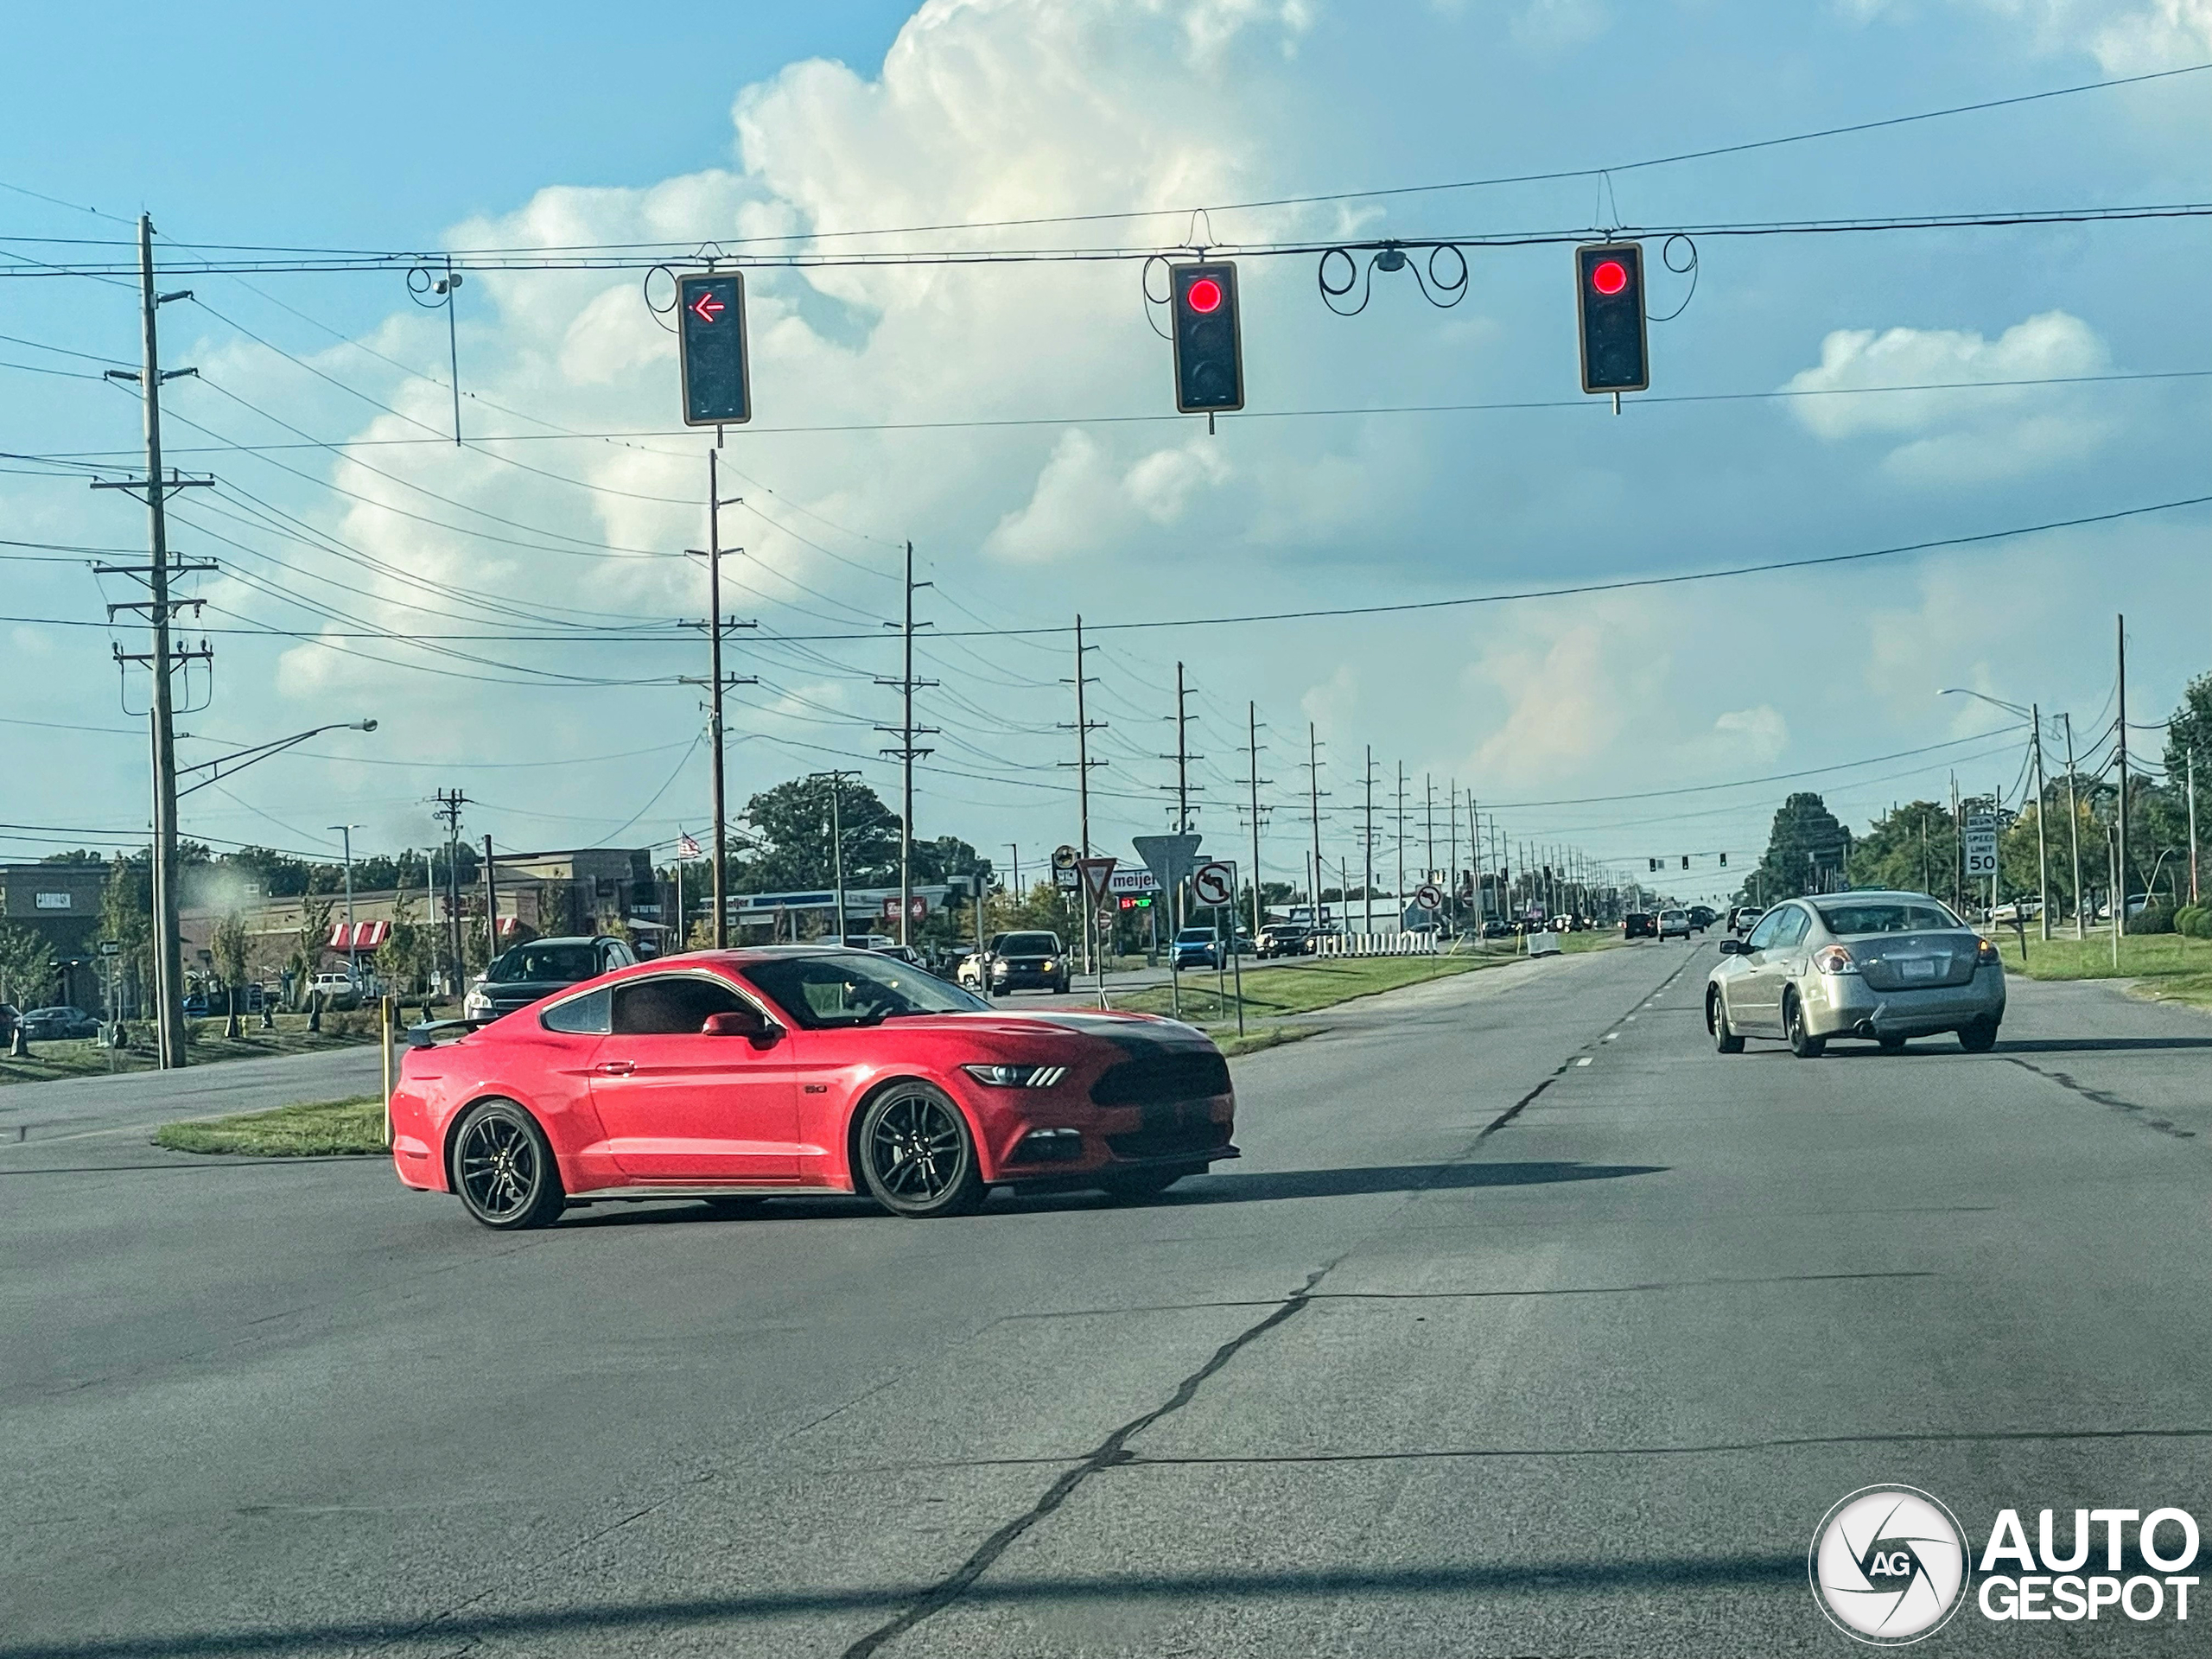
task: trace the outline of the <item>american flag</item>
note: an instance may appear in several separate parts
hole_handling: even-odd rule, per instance
[[[687,833],[680,833],[677,844],[678,859],[684,861],[695,861],[702,857],[700,845],[696,838]]]

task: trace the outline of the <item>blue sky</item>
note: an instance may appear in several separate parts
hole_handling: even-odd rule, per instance
[[[886,792],[887,650],[868,639],[896,609],[897,544],[912,537],[940,632],[1422,600],[1869,550],[2205,494],[2206,379],[2134,379],[1916,394],[1847,390],[2212,369],[2204,220],[1700,241],[1700,284],[1680,320],[1652,327],[1655,397],[1615,417],[1577,394],[1567,250],[1478,251],[1464,304],[1432,310],[1400,275],[1354,320],[1321,308],[1311,257],[1244,261],[1249,408],[1211,438],[1171,412],[1167,366],[1128,263],[753,274],[757,426],[722,451],[749,503],[726,516],[748,550],[737,604],[784,642],[741,650],[736,796],[812,766],[858,763]],[[1821,4],[1075,4],[783,7],[632,38],[579,7],[380,13],[353,26],[251,7],[123,15],[142,47],[120,67],[68,13],[41,14],[9,67],[0,181],[125,216],[143,204],[175,241],[417,248],[669,239],[1175,207],[1159,219],[963,235],[988,246],[1182,241],[1196,205],[1601,165],[2212,60],[2212,15],[2199,0],[1957,0]],[[199,747],[372,713],[382,728],[194,796],[188,832],[320,850],[342,817],[378,845],[426,839],[425,796],[456,783],[486,801],[469,824],[512,849],[667,837],[702,817],[696,693],[670,683],[579,686],[537,676],[660,680],[697,670],[696,647],[499,640],[603,618],[701,614],[697,574],[669,553],[699,541],[702,438],[502,441],[537,430],[666,434],[675,369],[631,273],[478,273],[464,286],[460,345],[472,450],[416,441],[449,423],[442,327],[388,275],[206,276],[162,316],[166,350],[207,377],[172,388],[170,442],[226,485],[180,510],[179,546],[220,559],[210,625],[461,634],[499,671],[403,645],[223,636]],[[2113,613],[2130,613],[2132,715],[2155,719],[2208,663],[2203,509],[1962,550],[1705,585],[1377,618],[1103,634],[1095,839],[1158,829],[1175,661],[1198,683],[1208,837],[1233,841],[1247,701],[1265,724],[1268,862],[1299,862],[1306,721],[1325,741],[1328,857],[1349,854],[1360,754],[1475,789],[1512,839],[1567,841],[1640,870],[1646,855],[1757,851],[1782,785],[1581,804],[1891,755],[2003,724],[1947,685],[2108,718]],[[2205,200],[2211,74],[1660,168],[1471,191],[1207,215],[1214,243],[1895,215]],[[1061,639],[945,638],[927,651],[934,741],[916,827],[1040,850],[1073,834]],[[143,823],[144,777],[100,630],[0,623],[11,822],[126,830]],[[96,382],[0,370],[0,447],[22,455],[129,451],[137,410]],[[129,360],[136,319],[127,289],[47,277],[0,283],[0,334]],[[2013,782],[2021,749],[2012,737],[1812,779],[1855,823],[1893,799]],[[120,497],[6,464],[0,536],[127,547],[143,528]],[[78,564],[0,563],[10,615],[98,620],[107,591]],[[121,226],[0,191],[0,236],[107,238]],[[1428,404],[1577,404],[1425,414],[1309,414]],[[210,447],[297,441],[294,428],[338,448],[254,453]],[[1793,387],[1821,398],[1665,401]],[[12,346],[0,358],[53,367],[98,366]],[[1676,891],[1725,891],[1709,858]],[[949,419],[1037,423],[919,431]]]

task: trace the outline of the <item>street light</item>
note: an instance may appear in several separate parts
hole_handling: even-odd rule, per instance
[[[177,790],[179,798],[325,732],[352,729],[371,734],[378,728],[377,720],[372,718],[360,721],[323,725],[288,737],[244,748],[211,760],[178,768],[179,777],[205,770],[208,775]]]
[[[327,826],[342,834],[343,842],[344,875],[349,981],[353,992],[358,996],[361,988],[358,961],[357,930],[355,925],[351,872],[350,833],[352,829],[365,826],[349,823]]]

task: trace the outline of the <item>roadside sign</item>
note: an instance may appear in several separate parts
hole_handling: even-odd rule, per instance
[[[1198,904],[1210,907],[1226,906],[1234,904],[1236,894],[1236,865],[1230,861],[1214,861],[1198,868],[1192,877],[1193,893]]]
[[[1064,868],[1055,866],[1052,872],[1054,887],[1058,890],[1074,891],[1079,888],[1081,882],[1078,872],[1073,865]]]
[[[1440,911],[1445,903],[1445,895],[1440,885],[1433,882],[1423,882],[1415,891],[1415,901],[1420,907],[1433,912]]]
[[[880,914],[884,919],[893,921],[899,919],[900,913],[900,902],[897,895],[888,895],[880,901]],[[927,900],[918,894],[911,898],[906,912],[911,919],[917,922],[925,919],[927,912]]]
[[[1964,842],[1966,872],[1968,876],[1984,878],[1994,876],[1998,870],[1998,828],[1994,814],[1972,814],[1967,818]]]
[[[120,951],[119,941],[112,940],[102,940],[98,943],[98,953],[104,957],[111,957],[118,956]]]
[[[1077,848],[1065,843],[1056,848],[1052,855],[1052,866],[1056,870],[1074,869],[1079,856]]]
[[[1109,856],[1096,856],[1078,860],[1077,865],[1084,892],[1092,909],[1096,910],[1103,908],[1116,860]]]
[[[1108,891],[1116,895],[1131,896],[1156,893],[1160,890],[1159,884],[1149,870],[1140,867],[1129,867],[1118,864],[1109,878]]]
[[[1132,845],[1162,890],[1173,893],[1192,872],[1201,837],[1196,834],[1173,836],[1143,836],[1133,837]]]

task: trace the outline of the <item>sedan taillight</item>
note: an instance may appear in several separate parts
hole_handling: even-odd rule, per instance
[[[1977,966],[1997,965],[2000,963],[2000,957],[1997,948],[1993,942],[1986,938],[1979,938],[1977,942],[1976,962]]]
[[[1840,944],[1833,944],[1821,948],[1814,954],[1813,963],[1820,972],[1829,976],[1856,975],[1861,970],[1847,949]]]

